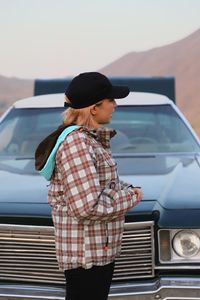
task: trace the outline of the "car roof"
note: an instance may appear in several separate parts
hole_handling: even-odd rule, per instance
[[[35,96],[23,99],[15,102],[14,105],[15,108],[44,108],[51,107],[49,108],[58,107],[63,107],[64,103],[64,94],[49,94],[45,95]],[[130,93],[126,98],[122,99],[116,99],[117,105],[157,105],[170,104],[173,102],[167,96],[159,94],[151,93],[134,92],[130,92]]]

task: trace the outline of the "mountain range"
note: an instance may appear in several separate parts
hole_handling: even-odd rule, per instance
[[[3,77],[5,76],[0,76],[0,115],[14,102],[19,99],[31,96],[33,95],[33,92],[34,80],[21,79],[13,77],[14,78]]]
[[[128,76],[174,76],[176,81],[176,94],[177,104],[184,114],[192,124],[200,136],[200,101],[199,97],[200,87],[200,61],[199,57],[200,51],[200,28],[197,31],[183,39],[168,45],[141,52],[132,52],[125,55],[99,70],[106,75],[121,76],[125,75]]]
[[[200,62],[199,58],[200,48],[200,28],[197,31],[186,37],[176,42],[164,46],[151,49],[146,51],[136,52],[131,52],[123,56],[97,71],[99,71],[109,76],[174,76],[176,81],[176,94],[177,104],[184,114],[189,120],[200,137],[200,107],[199,103],[200,75]],[[33,95],[33,88],[34,80],[30,80],[0,76],[0,114],[13,102],[17,99]]]

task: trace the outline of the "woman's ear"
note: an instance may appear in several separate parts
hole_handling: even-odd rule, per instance
[[[91,107],[90,111],[93,116],[95,116],[97,111],[96,109],[96,105],[95,105]]]

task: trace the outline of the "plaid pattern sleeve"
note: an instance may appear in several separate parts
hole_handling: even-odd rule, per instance
[[[106,220],[114,218],[125,213],[130,208],[136,204],[136,198],[132,190],[124,188],[120,190],[120,185],[116,170],[116,166],[115,163],[106,150],[97,148],[93,147],[83,133],[76,131],[75,133],[70,135],[60,149],[58,154],[59,166],[62,171],[62,178],[64,189],[64,194],[68,196],[66,200],[68,209],[68,213],[71,217],[75,217],[79,219]]]

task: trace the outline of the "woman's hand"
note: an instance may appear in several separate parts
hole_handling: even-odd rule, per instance
[[[142,191],[140,187],[134,187],[132,188],[134,192],[135,193],[137,198],[137,202],[140,202],[143,196],[143,195]]]

